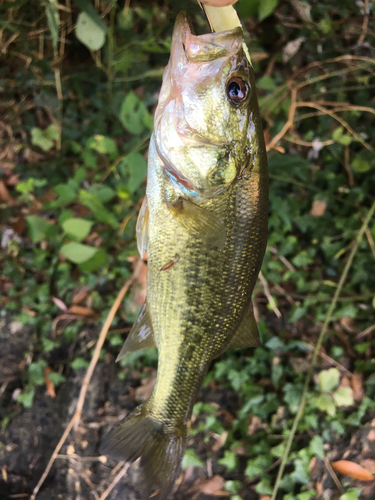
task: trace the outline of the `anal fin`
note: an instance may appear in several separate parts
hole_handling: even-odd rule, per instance
[[[147,308],[147,303],[145,303],[142,308],[120,352],[115,362],[119,361],[129,353],[144,349],[156,347],[151,321]]]
[[[252,306],[245,312],[244,317],[242,321],[235,334],[227,346],[214,354],[214,357],[217,357],[227,350],[230,349],[237,348],[256,347],[260,346],[259,334],[256,322],[254,316]]]
[[[168,204],[168,208],[171,213],[183,226],[190,234],[202,240],[209,245],[220,247],[224,247],[226,239],[226,227],[222,219],[214,213],[201,207],[189,200],[180,197],[177,202],[173,205]]]

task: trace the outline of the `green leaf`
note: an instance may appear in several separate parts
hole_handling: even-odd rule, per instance
[[[354,402],[352,390],[350,387],[341,387],[333,393],[333,397],[335,402],[337,406],[350,406],[354,404]]]
[[[309,445],[309,451],[315,456],[321,459],[323,459],[325,454],[324,453],[323,440],[320,436],[316,435],[317,436],[314,436]]]
[[[272,488],[270,484],[270,480],[267,478],[262,478],[262,480],[256,485],[255,490],[258,494],[269,495],[273,494],[272,493]]]
[[[359,155],[357,155],[353,160],[351,164],[352,168],[357,172],[361,173],[368,172],[371,168],[371,162],[363,158]]]
[[[262,0],[239,0],[235,7],[238,11],[240,16],[240,18],[246,19],[248,18],[256,15],[259,9],[259,6]]]
[[[225,482],[225,490],[231,493],[235,494],[239,492],[242,486],[241,482],[237,480],[229,480]],[[231,500],[234,498],[232,497],[231,497]]]
[[[195,451],[194,450],[189,448],[190,449],[187,449],[184,455],[182,463],[182,468],[185,469],[190,466],[196,467],[200,467],[204,465],[201,459],[197,456]]]
[[[73,263],[80,264],[85,262],[92,258],[98,251],[98,249],[90,246],[75,242],[71,242],[62,246],[60,250],[60,253]]]
[[[108,28],[107,27],[107,26],[103,20],[96,11],[94,7],[90,1],[88,0],[73,0],[76,5],[91,18],[94,23],[106,33]]]
[[[99,221],[107,224],[114,228],[118,228],[118,222],[114,214],[105,208],[102,202],[98,199],[96,195],[91,193],[84,190],[80,190],[79,195],[79,199],[81,203],[92,211],[95,218]]]
[[[332,135],[333,140],[343,145],[349,145],[352,141],[352,136],[343,133],[344,127],[340,126],[335,129],[335,130]]]
[[[32,144],[40,148],[44,151],[47,152],[53,147],[54,143],[46,134],[45,131],[40,129],[41,128],[33,127],[31,130],[31,140]]]
[[[357,488],[350,488],[347,492],[340,496],[339,500],[359,500],[361,497],[361,489]]]
[[[336,408],[334,403],[329,395],[323,393],[315,399],[315,406],[322,411],[323,411],[330,415],[330,416],[334,416],[336,413]]]
[[[271,77],[267,75],[266,75],[257,80],[257,87],[260,88],[267,90],[271,90],[275,89],[276,85],[274,79]]]
[[[70,366],[73,370],[77,370],[85,368],[87,368],[89,365],[88,361],[81,357],[78,357],[74,359]]]
[[[80,268],[85,272],[90,272],[95,270],[104,265],[108,263],[107,253],[105,249],[99,248],[92,258],[80,264]]]
[[[28,368],[28,369],[30,384],[33,385],[43,385],[44,383],[44,370],[47,365],[46,361],[42,360],[37,361],[39,362],[31,363]]]
[[[59,128],[57,125],[53,124],[50,124],[43,132],[46,137],[52,140],[58,140],[60,136]]]
[[[17,396],[17,401],[22,404],[25,408],[30,408],[32,407],[35,394],[35,390],[34,389],[30,389],[28,390],[23,392]]]
[[[76,26],[75,31],[77,39],[87,47],[90,51],[94,51],[98,50],[102,48],[105,42],[106,33],[104,29],[97,24],[90,15],[85,12],[81,12],[78,17]]]
[[[43,240],[48,236],[52,236],[56,230],[55,226],[51,223],[47,221],[43,218],[35,215],[30,215],[25,217],[29,228],[30,237],[33,243],[38,243]]]
[[[104,203],[109,201],[116,196],[116,192],[112,189],[109,187],[102,184],[92,184],[88,190],[89,193],[94,195],[103,203]]]
[[[147,172],[147,162],[141,154],[137,152],[132,152],[124,157],[118,165],[118,169],[121,175],[125,178],[126,182],[126,186],[129,194],[133,194],[137,188],[141,185],[146,176]]]
[[[329,368],[331,369],[321,371],[318,376],[319,385],[322,391],[326,392],[330,392],[331,391],[338,386],[340,378],[340,374],[338,369],[336,368]]]
[[[237,456],[233,451],[229,450],[225,450],[224,453],[224,457],[218,460],[218,463],[225,466],[229,472],[230,472],[236,469],[238,465],[238,460]]]
[[[57,0],[48,0],[45,6],[47,19],[52,38],[53,46],[55,53],[57,50],[58,45],[59,23],[59,17],[58,4]]]
[[[116,156],[118,155],[118,149],[115,141],[110,137],[99,134],[95,134],[95,135],[89,138],[86,143],[86,148],[94,150],[101,154],[106,154]]]
[[[69,218],[62,223],[62,227],[65,232],[68,236],[76,241],[81,241],[85,239],[88,235],[94,222],[85,219],[79,218]]]
[[[272,14],[276,8],[279,0],[261,0],[259,5],[258,12],[259,21],[261,22]]]
[[[121,105],[120,111],[119,118],[122,124],[127,131],[135,135],[141,134],[145,129],[150,127],[150,114],[149,114],[146,106],[142,100],[140,100],[136,94],[130,91],[125,97]]]
[[[57,386],[64,382],[66,380],[64,376],[61,374],[57,372],[52,372],[47,375],[48,377],[55,386]]]

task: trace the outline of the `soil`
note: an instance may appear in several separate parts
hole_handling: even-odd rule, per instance
[[[66,381],[57,388],[55,398],[50,397],[43,386],[37,388],[33,406],[29,409],[23,409],[13,400],[22,384],[22,373],[27,361],[27,353],[35,340],[32,328],[13,321],[8,314],[0,318],[0,420],[9,417],[9,423],[0,433],[0,500],[29,497],[42,474],[55,447],[74,413],[85,370],[70,372]],[[38,495],[37,500],[63,499],[68,500],[99,500],[123,465],[119,465],[103,456],[99,452],[101,440],[109,428],[131,411],[136,405],[136,399],[147,397],[152,389],[152,381],[142,385],[140,373],[131,373],[123,380],[118,380],[114,355],[106,354],[105,358],[97,364],[88,391],[80,424],[68,437]],[[375,456],[375,419],[352,437],[351,442],[344,442],[328,455],[329,461],[344,459],[358,461]],[[127,472],[105,498],[109,500],[144,500],[142,472],[136,463],[131,465]],[[317,461],[312,467],[311,484],[317,491],[317,500],[336,500],[340,495],[331,472],[327,468],[323,461]],[[214,496],[192,491],[192,484],[207,477],[207,468],[187,468],[180,476],[177,489],[171,497],[176,500],[187,500],[193,498],[200,500],[218,499]],[[235,395],[207,388],[201,391],[201,399],[219,404],[225,415],[238,405]],[[368,500],[375,499],[375,487],[373,482],[364,484],[353,480],[352,486],[362,487],[362,497]],[[97,340],[98,328],[88,325],[80,336],[86,344]],[[51,365],[71,356],[70,346],[66,346],[66,351],[60,349],[54,354],[58,359],[48,360]],[[213,452],[211,475],[222,475],[225,469],[218,465]],[[244,500],[257,500],[261,499],[250,486],[242,495]],[[149,369],[153,381],[155,370]]]

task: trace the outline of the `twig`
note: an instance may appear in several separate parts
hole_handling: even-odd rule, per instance
[[[369,19],[368,4],[368,0],[364,0],[364,17],[361,32],[361,34],[357,42],[357,45],[361,45],[364,41],[367,34]]]
[[[279,133],[272,139],[270,143],[267,144],[266,148],[267,152],[274,148],[280,139],[283,138],[293,124],[294,122],[294,118],[296,109],[296,105],[297,89],[293,88],[291,90],[291,105],[289,109],[289,114],[288,119]]]
[[[107,488],[100,497],[99,500],[105,500],[110,493],[121,479],[126,474],[128,469],[130,465],[130,463],[126,463],[122,469],[120,471],[115,477]]]
[[[56,458],[60,450],[74,425],[76,427],[80,420],[85,399],[88,387],[96,365],[108,331],[111,325],[115,315],[125,295],[138,276],[142,266],[143,262],[140,258],[135,266],[132,276],[127,280],[117,296],[115,301],[110,310],[101,331],[89,366],[83,381],[75,412],[54,450],[45,470],[33,491],[30,500],[35,500],[36,496],[49,473]]]
[[[375,329],[375,324],[372,325],[361,332],[357,335],[356,335],[355,339],[358,340],[366,336],[367,335],[371,334]]]
[[[259,278],[261,282],[264,289],[264,292],[268,300],[272,310],[276,315],[279,319],[283,316],[282,315],[276,304],[276,303],[270,292],[267,281],[261,271],[259,274]]]
[[[313,372],[323,339],[326,333],[339,297],[345,282],[355,256],[366,229],[375,211],[375,202],[370,209],[356,237],[353,247],[346,263],[333,297],[330,307],[328,311],[315,348],[313,354],[308,373],[305,382],[301,399],[299,405],[297,413],[294,420],[292,428],[288,437],[282,460],[276,481],[271,500],[276,500],[277,495],[279,490],[284,471],[289,455],[290,451],[299,422],[303,414],[306,402],[309,385],[312,378]]]
[[[331,466],[329,461],[327,457],[324,457],[324,462],[327,469],[332,478],[341,494],[343,494],[345,493],[344,489],[341,484],[335,472]]]

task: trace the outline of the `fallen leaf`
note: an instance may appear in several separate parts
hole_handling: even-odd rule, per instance
[[[12,197],[11,197],[7,188],[3,180],[0,180],[0,201],[7,202],[12,201]]]
[[[95,312],[90,308],[73,304],[69,307],[68,311],[71,313],[83,316],[90,316],[95,314]]]
[[[343,317],[340,319],[340,323],[341,325],[344,329],[345,330],[350,333],[357,333],[353,327],[354,323],[352,318],[348,317]]]
[[[365,395],[363,388],[363,377],[361,373],[354,372],[353,376],[351,380],[351,384],[353,392],[353,397],[356,402],[361,402],[363,399]]]
[[[364,468],[373,473],[375,473],[375,460],[370,458],[365,459],[361,460],[361,464]]]
[[[48,366],[47,366],[44,371],[44,378],[47,392],[50,397],[55,398],[56,396],[54,385],[53,383],[48,376],[48,374],[52,372],[52,369]]]
[[[65,303],[60,299],[56,297],[52,296],[52,300],[57,307],[61,310],[63,311],[67,311],[68,309]]]
[[[217,451],[222,448],[222,447],[225,443],[228,435],[228,431],[224,431],[218,438],[212,447],[212,451],[216,452]]]
[[[331,462],[331,466],[335,471],[348,476],[352,477],[352,478],[364,481],[374,481],[374,476],[370,472],[358,464],[350,461],[344,460],[340,460],[335,462]]]
[[[213,495],[223,489],[225,485],[225,481],[223,477],[218,475],[216,475],[208,479],[198,479],[189,490],[189,493],[200,492],[209,495]]]
[[[271,497],[268,495],[260,495],[259,500],[271,500]]]
[[[321,200],[314,200],[310,211],[310,215],[314,217],[318,217],[322,216],[325,212],[327,207],[327,203]]]
[[[256,416],[252,416],[250,424],[248,428],[247,435],[250,436],[256,433],[257,431],[263,427],[262,421],[260,418]]]
[[[283,63],[287,62],[297,53],[305,39],[304,37],[301,37],[289,42],[284,46],[282,50],[283,56]]]
[[[84,301],[88,295],[90,291],[90,288],[88,287],[84,287],[78,291],[73,295],[72,302],[74,304],[79,304],[79,303]]]

